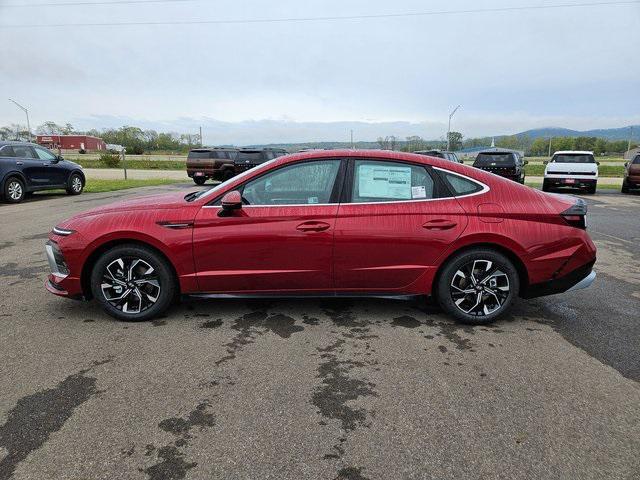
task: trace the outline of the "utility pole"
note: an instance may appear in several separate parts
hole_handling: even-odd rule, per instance
[[[461,106],[462,105],[458,105],[449,115],[448,129],[447,134],[447,151],[451,150],[450,149],[450,140],[451,124],[451,120],[453,116],[456,112]]]
[[[552,141],[552,137],[550,137],[549,142],[548,152],[548,156],[551,157],[551,149]]]
[[[350,138],[351,148],[353,151],[354,147],[353,135],[353,131],[351,128],[350,133]]]
[[[202,133],[202,128],[200,125],[199,130],[200,146],[201,147],[203,146]]]
[[[633,133],[633,126],[630,126],[630,131],[628,143],[628,147],[627,151],[628,153],[631,149],[631,145]]]
[[[21,105],[13,99],[9,98],[9,100],[13,103],[19,108],[26,114],[27,125],[28,131],[29,140],[30,142],[32,138],[31,134],[29,117],[28,110],[27,108]]]

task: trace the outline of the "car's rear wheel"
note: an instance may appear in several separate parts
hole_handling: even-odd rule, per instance
[[[596,185],[594,185],[589,187],[588,186],[587,193],[590,194],[595,194],[597,189]]]
[[[12,177],[6,181],[4,191],[4,197],[6,202],[13,203],[19,203],[25,198],[26,194],[24,182],[20,179],[16,177]]]
[[[436,295],[438,302],[442,308],[459,322],[471,324],[486,324],[493,321],[509,309],[519,290],[519,279],[517,271],[512,262],[505,256],[494,250],[478,248],[462,252],[449,260],[440,274],[436,287]]]
[[[82,193],[84,187],[84,183],[81,176],[75,172],[69,177],[66,190],[68,194],[73,195],[78,195]]]
[[[193,177],[193,181],[198,185],[204,185],[207,179],[206,177]]]
[[[110,249],[100,257],[94,266],[91,275],[91,287],[93,295],[108,314],[120,320],[131,321],[144,321],[162,314],[170,305],[175,295],[176,285],[172,271],[166,260],[158,253],[147,247],[136,245],[121,245]]]
[[[545,192],[550,192],[551,190],[549,184],[546,180],[543,180],[542,190]]]

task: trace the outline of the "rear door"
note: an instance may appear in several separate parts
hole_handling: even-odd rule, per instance
[[[425,278],[435,271],[437,261],[449,244],[459,237],[468,223],[465,213],[454,198],[444,198],[443,185],[430,168],[423,165],[376,159],[352,159],[348,176],[348,187],[339,208],[335,231],[334,264],[336,290],[343,291],[425,293]]]
[[[220,217],[219,200],[201,209],[196,218],[193,239],[194,256],[199,287],[202,291],[212,293],[248,293],[332,291],[332,261],[333,237],[344,165],[341,159],[318,159],[285,165],[248,181],[239,187],[243,200],[243,207],[230,216]]]

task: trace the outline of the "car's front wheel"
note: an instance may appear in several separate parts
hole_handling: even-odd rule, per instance
[[[626,179],[624,179],[622,185],[621,189],[621,193],[629,193],[629,187]]]
[[[550,192],[551,190],[551,189],[548,182],[545,180],[543,180],[542,190],[545,192]]]
[[[131,244],[118,246],[112,248],[103,254],[94,265],[91,275],[91,288],[94,297],[108,314],[120,320],[131,321],[144,321],[162,314],[170,305],[175,295],[176,284],[170,265],[161,255],[149,248],[138,245]]]
[[[13,177],[7,180],[5,184],[4,193],[4,197],[6,202],[13,203],[19,203],[25,198],[26,194],[24,182],[18,178]]]
[[[82,193],[84,187],[84,183],[82,178],[79,174],[75,173],[69,177],[66,190],[68,194],[73,195],[78,195]]]
[[[204,185],[207,179],[206,177],[193,177],[193,181],[198,185]]]
[[[493,321],[509,309],[519,290],[519,279],[517,271],[512,262],[506,257],[497,251],[477,248],[463,252],[455,256],[447,262],[438,279],[436,287],[436,294],[438,302],[443,309],[458,321],[470,324],[486,324]]]

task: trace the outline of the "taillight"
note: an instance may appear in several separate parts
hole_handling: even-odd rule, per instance
[[[561,213],[561,215],[566,222],[571,226],[585,230],[586,230],[587,226],[587,222],[586,218],[587,212],[587,205],[585,201],[579,198],[578,198],[573,206],[566,210]]]

